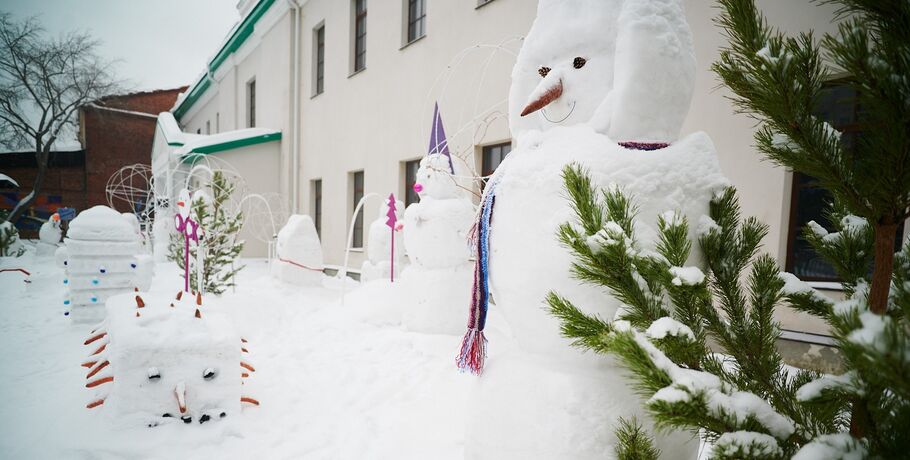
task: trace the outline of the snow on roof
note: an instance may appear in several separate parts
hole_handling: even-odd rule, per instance
[[[195,135],[180,148],[174,151],[175,155],[181,156],[185,160],[190,160],[198,154],[209,154],[262,143],[281,140],[281,130],[262,128],[249,128],[210,135]]]
[[[161,112],[158,117],[158,127],[162,132],[168,145],[176,148],[172,153],[186,161],[192,159],[198,154],[209,154],[266,142],[277,141],[281,139],[281,131],[276,129],[262,128],[250,128],[230,131],[209,135],[187,133],[182,131],[172,113],[168,112]]]
[[[0,173],[0,182],[5,181],[12,183],[15,187],[19,187],[19,185],[17,181],[16,181],[6,174]]]

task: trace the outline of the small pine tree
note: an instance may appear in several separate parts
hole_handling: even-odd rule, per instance
[[[0,257],[21,257],[26,251],[19,238],[19,234],[17,229],[12,222],[7,221],[8,211],[0,211]]]
[[[199,245],[190,245],[190,288],[198,291],[199,283],[197,272],[193,266],[200,245],[204,251],[203,284],[206,291],[217,295],[223,293],[226,289],[235,285],[234,277],[244,266],[233,266],[244,246],[244,242],[236,240],[243,224],[243,216],[241,212],[233,213],[227,209],[226,205],[234,190],[234,185],[229,183],[221,171],[215,171],[208,186],[210,197],[194,199],[191,204],[192,214],[199,223],[202,234]],[[184,238],[182,234],[172,234],[169,246],[169,259],[176,262],[180,270],[184,269]]]
[[[742,219],[734,189],[717,194],[710,204],[710,216],[700,221],[698,246],[704,257],[704,267],[685,266],[694,244],[688,239],[689,223],[684,216],[665,214],[657,222],[659,239],[650,251],[636,238],[634,200],[618,189],[597,191],[584,170],[569,166],[563,175],[578,222],[561,225],[558,236],[577,258],[572,271],[579,280],[607,287],[624,306],[614,322],[585,314],[555,292],[547,297],[551,312],[562,321],[562,333],[580,347],[614,355],[631,371],[632,384],[646,400],[645,405],[659,427],[698,431],[715,444],[713,459],[781,459],[812,451],[833,455],[852,452],[873,458],[896,458],[910,450],[910,283],[910,242],[897,257],[891,311],[882,317],[868,308],[868,254],[874,243],[868,223],[854,216],[842,216],[838,234],[818,235],[812,242],[823,242],[819,254],[841,256],[839,248],[851,248],[857,254],[839,261],[849,298],[834,304],[792,275],[780,272],[772,256],[757,254],[768,228],[753,218]],[[780,304],[819,316],[830,325],[844,356],[846,374],[830,377],[811,370],[787,370],[775,345],[781,333],[773,313]],[[628,423],[617,428],[620,450],[639,452],[650,444],[646,437],[630,437]],[[860,403],[868,409],[857,423],[865,436],[850,436],[850,409]],[[711,353],[709,339],[723,354]]]

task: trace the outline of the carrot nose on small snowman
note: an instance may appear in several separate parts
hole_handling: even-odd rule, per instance
[[[178,405],[179,410],[181,414],[185,414],[187,409],[186,407],[185,384],[182,380],[175,386],[175,395]]]
[[[531,99],[521,113],[522,118],[545,107],[562,96],[564,89],[562,79],[553,75],[552,78],[544,78],[531,94]]]

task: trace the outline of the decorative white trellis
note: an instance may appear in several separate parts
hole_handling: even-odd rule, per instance
[[[132,165],[124,166],[110,176],[105,188],[108,205],[114,209],[135,214],[143,228],[152,222],[154,215],[154,190],[152,169],[150,165],[138,163]]]
[[[290,210],[287,198],[279,193],[267,193],[263,194],[253,193],[243,197],[240,202],[240,208],[243,213],[244,223],[244,228],[249,236],[268,245],[268,259],[269,265],[276,257],[276,245],[278,232],[290,216]]]

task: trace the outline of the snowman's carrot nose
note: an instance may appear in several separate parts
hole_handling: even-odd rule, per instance
[[[563,84],[560,78],[556,83],[543,90],[541,93],[540,88],[534,92],[539,94],[539,97],[528,104],[521,113],[522,117],[537,111],[543,108],[557,99],[563,94]]]
[[[185,389],[185,385],[182,380],[175,388],[175,395],[178,403],[178,407],[181,414],[183,414],[186,412]]]

